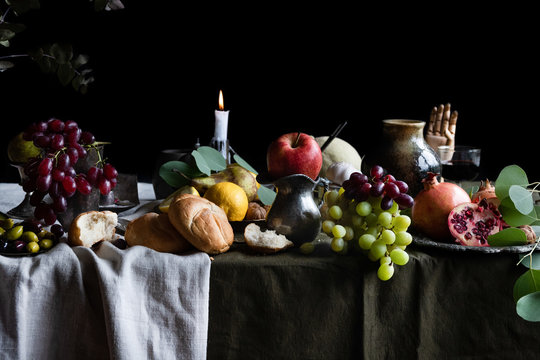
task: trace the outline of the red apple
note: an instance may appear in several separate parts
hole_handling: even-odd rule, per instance
[[[292,132],[281,136],[272,142],[269,146],[267,153],[267,164],[268,172],[271,178],[275,179],[293,174],[304,174],[315,180],[318,176],[322,166],[322,155],[320,147],[314,138],[304,133]]]

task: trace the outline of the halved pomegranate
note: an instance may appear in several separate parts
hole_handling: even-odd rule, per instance
[[[502,229],[502,221],[500,213],[494,205],[484,199],[477,203],[464,203],[457,206],[451,211],[448,217],[448,226],[451,233],[455,238],[457,243],[468,246],[489,246],[487,237],[498,232]]]

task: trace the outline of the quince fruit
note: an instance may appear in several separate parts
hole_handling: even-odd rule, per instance
[[[23,134],[22,132],[10,140],[7,149],[7,154],[10,161],[14,163],[26,163],[29,158],[36,157],[40,156],[41,150],[34,145],[32,141],[27,141],[22,138]]]

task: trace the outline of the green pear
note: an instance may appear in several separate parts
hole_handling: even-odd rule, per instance
[[[233,164],[227,165],[226,169],[208,176],[204,176],[193,178],[190,184],[202,194],[212,186],[220,182],[231,182],[236,184],[241,187],[245,191],[249,201],[255,200],[257,196],[258,185],[254,174],[234,162]]]

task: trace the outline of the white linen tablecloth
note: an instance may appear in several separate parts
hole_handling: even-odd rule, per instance
[[[205,359],[207,347],[210,259],[206,253],[193,252],[182,255],[160,253],[141,246],[121,250],[109,243],[103,243],[94,250],[82,247],[71,247],[61,242],[48,252],[33,256],[15,257],[0,256],[0,359]],[[6,212],[21,201],[24,195],[18,184],[0,184],[0,211]],[[139,183],[139,196],[142,205],[152,199],[151,184]]]

